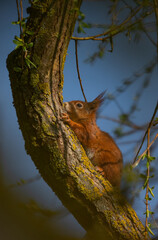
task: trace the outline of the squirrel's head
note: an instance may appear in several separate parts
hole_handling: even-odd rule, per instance
[[[103,92],[96,98],[91,102],[75,101],[66,102],[64,103],[64,107],[68,114],[71,120],[76,121],[74,122],[79,122],[83,120],[89,119],[96,118],[96,113],[103,102],[104,102],[105,98],[104,96],[105,92]]]

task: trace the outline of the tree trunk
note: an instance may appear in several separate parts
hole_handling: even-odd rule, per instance
[[[78,13],[77,9],[81,4],[81,0],[76,1],[72,0],[49,0],[45,1],[39,1],[28,9],[30,16],[27,23],[27,30],[34,31],[34,35],[30,37],[34,44],[30,51],[31,61],[38,67],[29,69],[21,60],[23,54],[21,49],[14,50],[8,57],[7,62],[15,107],[19,123],[25,142],[25,147],[27,152],[31,157],[43,178],[56,194],[62,202],[69,210],[88,233],[92,239],[97,235],[97,239],[134,239],[145,239],[144,227],[131,207],[123,198],[120,194],[114,191],[110,183],[97,173],[85,153],[71,129],[63,124],[60,120],[60,115],[62,108],[63,69],[68,45],[74,28]],[[22,72],[16,72],[14,68],[23,66]],[[31,40],[28,37],[27,41]]]

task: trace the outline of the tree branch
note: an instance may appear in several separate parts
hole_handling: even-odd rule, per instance
[[[132,166],[135,167],[138,165],[141,159],[142,158],[138,158],[138,161],[137,158],[139,153],[142,147],[145,140],[146,136],[148,132],[148,129],[150,129],[152,125],[156,114],[158,110],[158,101],[155,107],[154,112],[151,119],[149,123],[146,131],[143,137],[142,142],[138,150],[133,162]]]
[[[28,10],[30,14],[27,24],[28,30],[34,31],[34,36],[30,36],[34,44],[30,51],[31,60],[37,67],[30,69],[25,65],[21,72],[14,72],[15,67],[21,67],[21,59],[22,49],[18,49],[14,51],[8,56],[7,63],[15,107],[19,123],[25,142],[25,147],[27,152],[31,157],[43,178],[78,221],[93,238],[102,239],[116,239],[129,240],[145,239],[144,231],[144,227],[138,218],[135,212],[119,193],[113,189],[109,182],[104,179],[100,174],[96,172],[94,167],[86,156],[85,152],[72,131],[60,121],[60,113],[62,109],[63,68],[67,49],[75,24],[77,17],[77,12],[75,9],[80,7],[81,1],[66,0],[50,1],[40,1],[37,5],[32,2],[32,7]]]
[[[87,101],[84,91],[82,84],[82,81],[80,75],[78,61],[78,53],[77,44],[77,40],[75,40],[75,48],[76,60],[76,64],[78,76],[79,81],[82,93],[85,100],[86,103]]]
[[[116,26],[114,26],[109,30],[103,33],[88,37],[71,37],[71,39],[76,40],[99,40],[104,41],[108,38],[113,36],[123,31],[124,30],[124,26],[139,12],[142,7],[140,5],[139,7],[135,9],[131,15],[126,18],[122,23]],[[139,21],[135,22],[129,25],[132,26],[134,24],[135,24]],[[107,37],[99,38],[102,36],[104,36],[107,35]]]
[[[154,4],[155,15],[156,19],[157,33],[157,64],[158,62],[158,1],[157,0],[153,0]]]

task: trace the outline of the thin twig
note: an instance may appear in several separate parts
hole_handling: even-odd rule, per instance
[[[146,192],[145,197],[146,213],[145,225],[146,239],[148,236],[148,219],[149,205],[148,200],[149,202],[149,186],[150,170],[150,165],[148,165],[147,168],[147,179]],[[147,150],[148,148],[147,153],[148,158],[150,155],[150,148],[149,150],[150,146],[149,148],[150,144],[150,132],[151,126],[150,126],[147,131]],[[148,159],[147,160],[148,162]]]
[[[148,132],[148,129],[150,129],[152,125],[154,119],[157,111],[158,109],[158,101],[154,110],[154,112],[150,121],[147,129],[145,133],[141,144],[134,159],[132,166],[134,167],[138,165],[136,160],[141,149],[145,140],[146,136]]]
[[[133,165],[133,167],[136,167],[137,166],[144,155],[145,153],[146,155],[146,153],[151,147],[155,141],[158,137],[158,132],[152,141],[142,154],[140,155],[138,159]]]
[[[151,41],[154,46],[158,46],[157,45],[151,37],[146,30],[145,26],[142,24],[142,26],[141,26],[143,31],[146,35],[150,41]],[[122,1],[126,6],[127,7],[131,10],[132,10],[132,7],[129,5],[123,0]],[[134,17],[138,20],[136,16]]]
[[[102,41],[102,42],[105,42],[107,40],[111,38],[114,36],[128,29],[127,28],[130,28],[132,27],[143,20],[146,17],[146,15],[142,16],[139,19],[132,23],[128,25],[126,25],[126,21],[127,19],[123,22],[121,24],[114,27],[107,31],[101,34],[95,35],[94,36],[90,36],[90,37],[74,37],[73,36],[71,37],[72,40],[96,40],[96,41]],[[152,10],[150,13],[148,13],[148,16],[151,15],[153,12]],[[130,21],[130,19],[128,18],[128,21],[127,21],[128,24],[128,21]],[[126,25],[126,29],[124,25]],[[101,36],[105,36],[105,37],[101,37]],[[107,36],[105,36],[106,34]],[[151,40],[151,39],[148,39]],[[155,42],[154,45],[155,45]]]
[[[119,29],[120,27],[122,32],[122,26],[129,22],[133,17],[134,16],[140,11],[141,7],[141,6],[137,8],[136,9],[129,17],[128,17],[119,25],[112,28],[114,29],[111,29],[103,33],[88,37],[73,37],[70,39],[77,40],[106,40],[107,36],[106,38],[98,38],[102,36],[108,35],[112,36],[118,34],[116,33],[120,32],[120,28],[118,31],[118,27]],[[111,33],[114,32],[114,34]]]
[[[82,93],[85,100],[86,103],[87,101],[84,91],[82,84],[82,81],[80,75],[78,61],[78,55],[77,44],[77,40],[75,40],[75,50],[76,60],[76,64],[78,76],[79,81]]]
[[[21,20],[19,6],[18,0],[16,0],[17,7],[18,17],[18,23],[19,21],[22,21]],[[22,33],[22,31],[21,22],[20,23],[19,25],[20,27],[20,37]]]
[[[22,23],[23,17],[23,9],[22,0],[20,0],[20,4],[21,12],[21,19],[20,19]],[[24,33],[22,25],[21,26],[21,37],[24,41],[24,38],[23,33]]]
[[[158,62],[158,1],[157,0],[153,0],[154,4],[155,14],[156,18],[156,22],[157,24],[156,23],[157,29],[157,64]]]
[[[23,9],[22,0],[20,0],[20,4],[21,12],[21,23],[23,19]],[[23,27],[21,25],[21,29],[22,33],[21,34],[23,39]]]
[[[37,174],[37,175],[31,178],[29,178],[25,180],[23,180],[23,179],[18,182],[14,184],[9,185],[8,187],[10,188],[14,188],[25,185],[32,183],[35,183],[33,182],[37,181],[41,179],[41,175],[39,174]]]
[[[22,0],[20,0],[20,4],[21,12],[21,21],[23,18],[23,9]]]
[[[18,0],[16,0],[17,7],[18,17],[18,21],[20,21],[20,16],[19,5]]]

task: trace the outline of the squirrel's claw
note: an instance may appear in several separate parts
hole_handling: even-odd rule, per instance
[[[103,177],[105,175],[104,172],[103,168],[99,167],[100,166],[95,166],[96,171],[99,172]]]
[[[62,115],[60,119],[64,122],[66,123],[70,122],[70,119],[68,114],[67,113],[63,113],[60,115]]]

